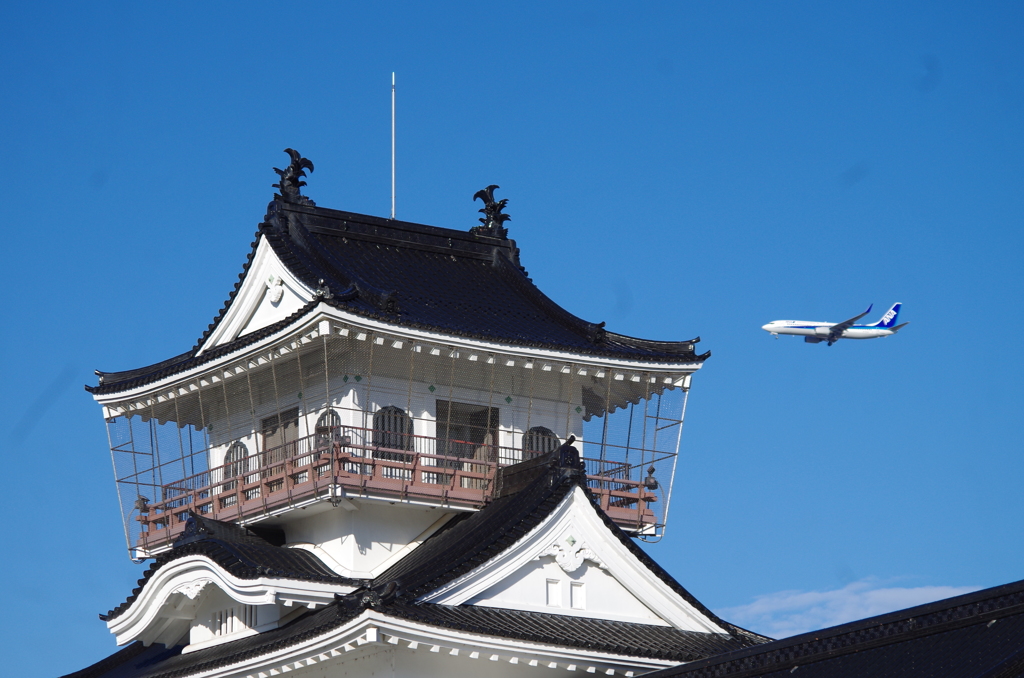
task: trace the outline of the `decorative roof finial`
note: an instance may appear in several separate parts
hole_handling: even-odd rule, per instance
[[[484,207],[478,211],[485,215],[479,219],[482,225],[471,228],[472,233],[501,238],[507,238],[507,229],[502,226],[504,222],[510,220],[510,216],[502,213],[508,201],[506,198],[496,202],[493,195],[494,189],[501,188],[496,185],[491,185],[474,194],[474,201],[478,199],[484,202]]]
[[[288,167],[283,170],[274,167],[274,171],[281,177],[280,182],[271,186],[281,189],[280,197],[287,202],[306,205],[315,206],[314,202],[307,197],[300,194],[300,187],[305,186],[306,182],[299,179],[306,176],[305,169],[314,172],[314,165],[308,158],[303,158],[299,152],[289,147],[283,151],[291,157],[291,162]]]

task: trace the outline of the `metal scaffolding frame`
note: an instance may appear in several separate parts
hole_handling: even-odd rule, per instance
[[[200,374],[106,406],[109,439],[128,548],[142,557],[167,548],[180,531],[189,510],[243,523],[270,518],[306,501],[341,501],[343,497],[376,496],[474,509],[489,502],[496,469],[547,452],[573,436],[586,464],[589,488],[612,519],[632,533],[654,540],[663,534],[681,437],[689,372],[680,366],[673,371],[626,370],[582,356],[575,360],[560,360],[425,341],[321,319],[254,353],[213,364]]]

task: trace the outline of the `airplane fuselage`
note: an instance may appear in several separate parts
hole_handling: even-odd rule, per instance
[[[776,320],[763,325],[762,329],[773,334],[781,334],[814,337],[827,340],[834,323],[793,320]],[[838,338],[855,339],[869,339],[889,336],[897,333],[892,329],[855,325],[844,330]]]
[[[761,327],[776,337],[780,334],[803,336],[806,343],[826,342],[830,346],[841,338],[854,339],[869,339],[889,336],[894,334],[908,323],[896,324],[902,303],[897,302],[876,323],[859,325],[855,323],[870,312],[873,304],[864,312],[839,323],[791,320],[778,320],[767,323]]]

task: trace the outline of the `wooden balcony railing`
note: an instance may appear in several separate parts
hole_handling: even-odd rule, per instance
[[[344,497],[373,496],[480,509],[491,499],[496,469],[545,453],[463,441],[387,433],[388,447],[373,444],[375,431],[345,426],[335,431],[309,436],[161,486],[161,500],[148,504],[138,518],[141,529],[136,546],[148,552],[165,548],[182,532],[189,510],[223,521],[238,521],[279,512],[297,504],[317,499],[338,501]],[[658,498],[642,482],[628,478],[629,466],[620,462],[584,459],[589,489],[600,499],[600,507],[619,525],[628,531],[640,531],[658,522],[649,504]]]

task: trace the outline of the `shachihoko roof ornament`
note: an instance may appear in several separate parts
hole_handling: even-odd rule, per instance
[[[507,230],[502,224],[510,219],[509,215],[502,213],[509,200],[505,199],[495,201],[493,193],[495,189],[501,188],[497,185],[490,185],[474,194],[474,202],[478,199],[484,202],[484,207],[478,211],[485,215],[479,219],[482,225],[471,228],[471,233],[503,239],[507,239]]]
[[[280,198],[287,202],[304,205],[315,206],[313,201],[300,193],[300,187],[308,185],[299,178],[307,176],[304,169],[314,172],[314,165],[309,159],[302,157],[298,151],[287,147],[284,151],[291,157],[291,162],[284,170],[273,168],[276,173],[281,177],[280,182],[272,185],[275,188],[280,188]]]

